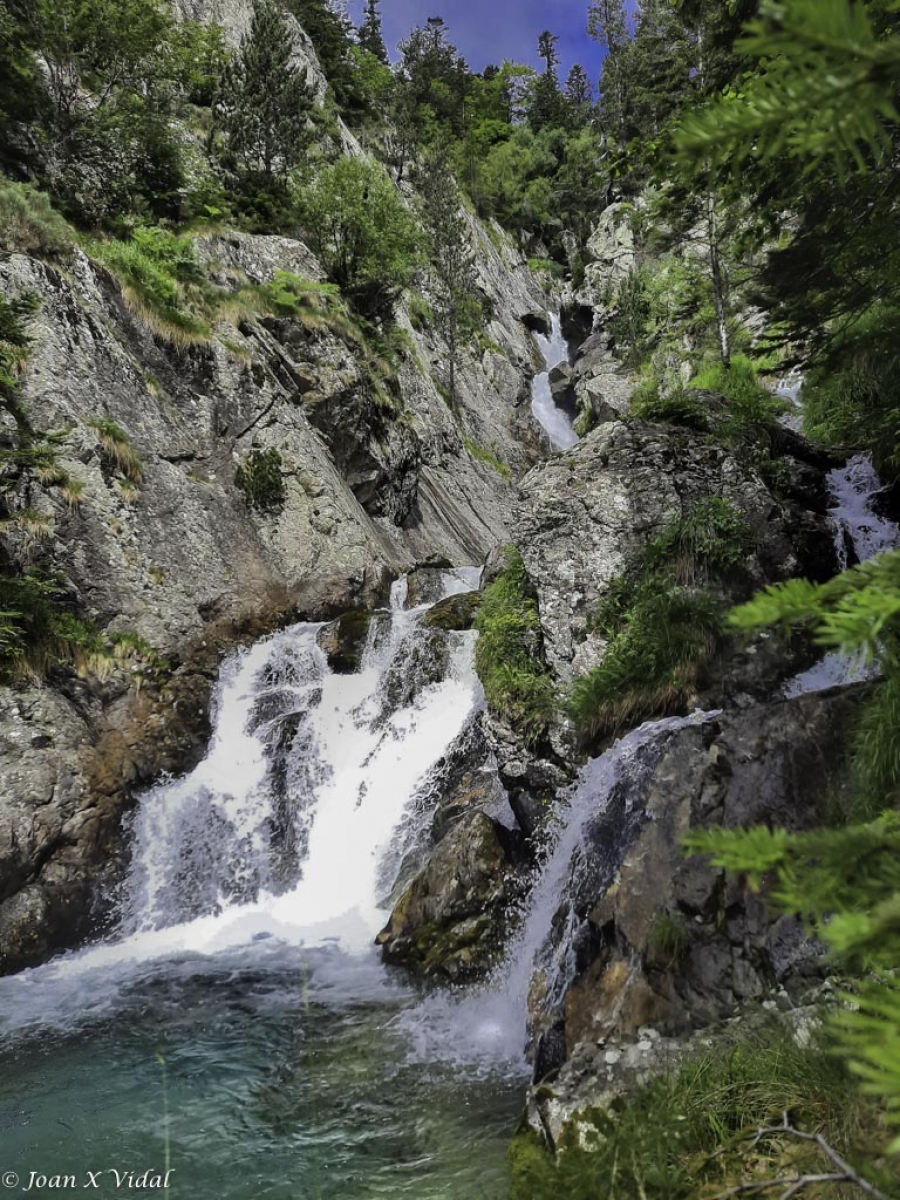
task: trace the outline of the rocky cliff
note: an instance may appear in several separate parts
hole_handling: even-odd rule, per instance
[[[0,286],[9,298],[31,292],[40,299],[22,379],[22,401],[35,431],[66,431],[62,454],[66,472],[80,485],[78,502],[70,505],[46,492],[17,495],[15,505],[37,511],[50,532],[40,543],[41,557],[60,575],[70,603],[102,633],[140,637],[167,665],[139,691],[123,668],[104,681],[53,674],[48,684],[0,690],[3,787],[0,796],[0,970],[16,969],[93,928],[91,908],[116,862],[121,812],[140,785],[191,760],[207,728],[206,706],[219,655],[235,640],[296,616],[320,616],[377,602],[390,579],[420,562],[480,563],[493,547],[508,540],[516,477],[523,475],[540,451],[526,401],[536,348],[524,322],[546,303],[526,264],[496,229],[489,233],[471,220],[480,290],[492,315],[480,342],[464,350],[453,412],[442,395],[445,359],[434,335],[400,314],[406,349],[388,372],[339,324],[250,312],[238,302],[240,289],[266,286],[280,270],[314,283],[324,274],[306,245],[286,238],[223,232],[198,238],[195,250],[205,278],[224,298],[210,336],[178,343],[161,333],[112,274],[77,248],[56,262],[7,253],[0,258]],[[275,506],[252,507],[235,480],[248,455],[276,451],[283,499]],[[98,421],[123,432],[141,464],[139,486],[117,486]],[[231,42],[240,37],[250,6],[237,3],[182,5],[185,15],[221,21]],[[323,93],[324,83],[308,38],[296,27],[296,51]],[[25,535],[15,548],[18,562],[27,567],[37,549]],[[343,131],[345,153],[362,153],[352,136]]]

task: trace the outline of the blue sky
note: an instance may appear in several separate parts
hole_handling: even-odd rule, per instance
[[[506,58],[538,65],[537,37],[546,28],[560,36],[561,73],[563,79],[573,62],[583,62],[594,84],[599,76],[602,58],[600,47],[586,35],[587,0],[380,0],[387,45],[392,55],[398,42],[413,26],[421,24],[430,16],[442,16],[447,23],[451,37],[473,70],[480,70],[490,62],[500,63]],[[351,15],[357,19],[362,7],[362,0],[350,0]]]

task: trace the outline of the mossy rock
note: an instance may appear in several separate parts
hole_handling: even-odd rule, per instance
[[[440,601],[425,614],[424,623],[432,627],[446,631],[462,631],[471,629],[474,623],[475,616],[482,602],[482,592],[471,592],[452,596]]]
[[[325,654],[331,669],[337,674],[351,674],[359,671],[371,621],[371,613],[361,610],[353,610],[343,614],[334,621],[324,626],[317,636],[318,644]]]

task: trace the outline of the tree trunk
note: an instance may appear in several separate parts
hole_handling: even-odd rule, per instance
[[[713,288],[719,348],[723,364],[726,368],[730,366],[731,356],[730,338],[728,328],[724,278],[719,250],[717,221],[716,217],[714,192],[710,191],[707,196],[707,219],[711,275]]]

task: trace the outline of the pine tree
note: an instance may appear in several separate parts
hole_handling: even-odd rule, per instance
[[[894,200],[885,208],[879,201],[894,188],[900,125],[895,99],[900,89],[900,41],[890,15],[894,6],[862,0],[764,0],[739,49],[759,56],[760,70],[742,80],[740,92],[685,117],[677,137],[687,186],[711,163],[722,185],[763,196],[777,215],[789,206],[802,220],[793,243],[811,256],[793,261],[797,288],[812,293],[818,318],[840,317],[818,335],[833,358],[845,365],[847,344],[863,346],[889,392],[896,391],[896,265],[900,237]],[[766,882],[767,897],[783,911],[801,915],[838,958],[844,975],[856,976],[851,1004],[830,1016],[831,1031],[866,1093],[879,1098],[895,1135],[900,1129],[900,983],[896,970],[900,945],[900,817],[900,551],[881,554],[820,585],[799,578],[766,590],[731,616],[736,630],[801,626],[824,648],[878,665],[880,680],[873,686],[854,745],[851,799],[835,826],[800,834],[781,829],[709,830],[691,836],[690,849],[711,855],[715,864],[744,874],[752,888]],[[871,435],[871,410],[880,400],[864,378],[854,377],[841,401],[846,419]],[[897,414],[880,429],[885,457],[898,462]],[[809,217],[827,216],[809,243]],[[889,1147],[900,1152],[900,1136]]]
[[[558,76],[559,55],[557,49],[559,38],[546,29],[538,37],[538,51],[545,64],[544,70],[535,83],[532,99],[528,114],[529,124],[536,130],[561,123],[563,105]]]
[[[214,109],[217,124],[224,134],[228,148],[245,171],[262,174],[268,182],[285,175],[298,163],[310,141],[309,122],[313,101],[307,70],[299,71],[294,64],[290,29],[278,4],[273,0],[255,0],[250,30],[226,71]]]
[[[388,64],[388,55],[383,35],[382,21],[379,9],[379,0],[366,0],[365,17],[359,32],[359,43],[362,48],[372,54],[384,64]]]
[[[463,133],[469,75],[465,62],[449,39],[445,22],[441,17],[429,17],[424,26],[415,28],[399,45],[401,57],[400,74],[409,91],[413,109],[420,124],[429,112],[439,121],[451,128],[455,135]]]
[[[574,113],[586,113],[593,102],[593,89],[586,70],[583,65],[575,63],[569,72],[565,87],[565,94],[567,102]]]
[[[606,51],[601,79],[601,100],[606,126],[621,141],[625,141],[624,132],[627,85],[627,77],[624,60],[629,42],[629,35],[624,0],[597,0],[588,7],[588,32]]]
[[[474,253],[460,195],[450,167],[446,150],[442,148],[433,152],[425,163],[420,184],[424,225],[428,236],[437,287],[433,306],[437,329],[447,349],[449,369],[449,387],[451,408],[456,406],[456,380],[460,348],[464,339],[474,333],[480,324],[481,314],[476,294],[477,282]]]

